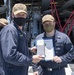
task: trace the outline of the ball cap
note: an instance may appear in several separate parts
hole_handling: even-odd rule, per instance
[[[3,27],[4,26],[8,24],[8,21],[4,18],[0,18],[0,25],[1,23]]]
[[[46,21],[54,21],[55,20],[53,16],[51,15],[46,15],[42,17],[42,23],[44,23]]]
[[[15,15],[22,12],[27,14],[27,9],[26,5],[21,3],[18,3],[14,5],[12,9],[12,11],[14,14]]]

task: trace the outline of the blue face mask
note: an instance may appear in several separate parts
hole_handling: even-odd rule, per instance
[[[19,17],[19,18],[14,17],[14,22],[19,26],[23,26],[25,24],[26,20],[26,18]]]

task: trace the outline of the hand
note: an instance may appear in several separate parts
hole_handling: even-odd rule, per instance
[[[39,71],[37,71],[32,74],[34,75],[39,75],[38,72]]]
[[[36,53],[37,49],[35,45],[34,47],[30,48],[30,50],[32,53]]]
[[[32,58],[33,59],[32,62],[34,63],[36,63],[41,62],[39,61],[43,59],[42,56],[38,55],[33,55]]]
[[[56,56],[53,58],[53,61],[57,63],[61,63],[62,61],[60,57]]]

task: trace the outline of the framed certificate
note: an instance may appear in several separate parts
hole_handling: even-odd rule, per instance
[[[53,41],[52,39],[40,39],[42,40],[37,40],[37,53],[38,55],[42,55],[44,58],[44,60],[52,60],[54,56],[54,52]]]

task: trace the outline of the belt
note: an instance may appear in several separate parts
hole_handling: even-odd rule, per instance
[[[46,69],[49,71],[58,70],[64,67],[60,67],[58,68],[53,68],[55,69],[49,68]]]

